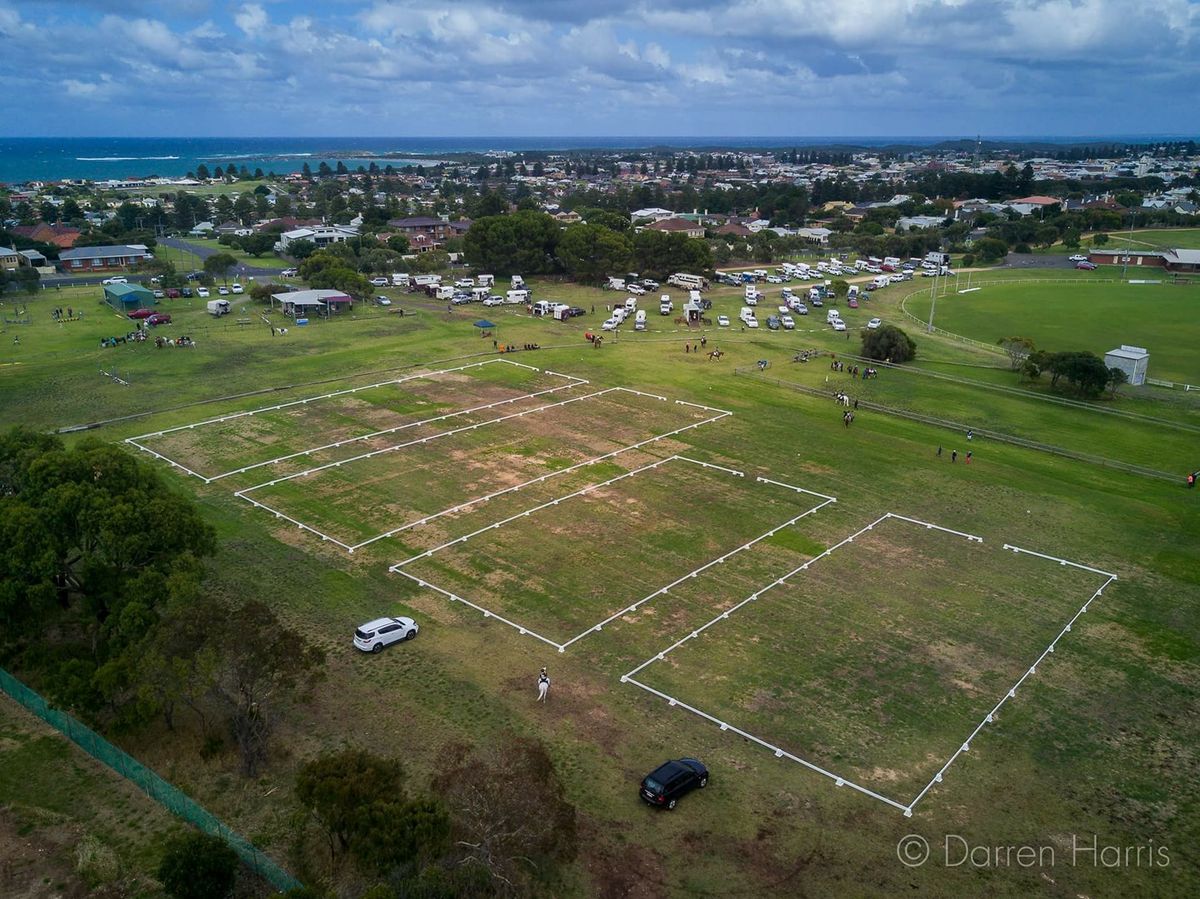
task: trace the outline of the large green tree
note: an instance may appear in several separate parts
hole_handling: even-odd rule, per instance
[[[634,265],[640,273],[663,281],[674,272],[685,272],[699,274],[712,269],[712,253],[707,241],[690,238],[683,234],[645,229],[636,235],[633,240],[634,256]]]
[[[867,329],[862,332],[862,354],[868,358],[893,363],[902,363],[913,359],[916,354],[916,344],[903,330],[893,325],[886,324],[877,329]]]
[[[551,216],[540,211],[522,210],[512,214],[483,217],[473,222],[465,237],[464,244],[468,259],[477,270],[492,272],[498,275],[523,274],[540,274],[552,272],[556,266],[556,250],[560,235],[559,223]]]
[[[220,278],[227,281],[229,271],[238,265],[238,259],[230,253],[216,253],[204,260],[203,267],[205,272],[215,278]]]
[[[558,257],[563,270],[574,279],[581,282],[601,282],[605,276],[626,271],[632,260],[632,245],[628,237],[605,226],[590,224],[573,224],[564,230],[558,245]]]

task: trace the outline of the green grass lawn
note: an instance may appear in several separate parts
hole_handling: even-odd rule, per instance
[[[1122,246],[1169,249],[1177,248],[1186,249],[1200,249],[1200,228],[1183,229],[1149,229],[1119,232],[1109,233],[1110,242],[1108,246],[1116,248]]]
[[[270,253],[257,257],[249,255],[239,248],[221,244],[215,239],[207,239],[184,237],[186,243],[232,255],[239,263],[247,266],[281,271],[292,264]],[[160,244],[155,250],[156,256],[174,262],[178,271],[203,270],[203,260],[198,260],[197,256],[187,251]]]
[[[1160,379],[1200,383],[1200,359],[1195,352],[1193,334],[1195,330],[1197,291],[1185,286],[1082,282],[1078,284],[1008,285],[987,286],[968,294],[952,294],[938,298],[935,322],[938,327],[988,343],[1013,334],[1031,337],[1039,347],[1053,350],[1086,349],[1099,355],[1122,344],[1140,345],[1151,351],[1149,374]],[[910,311],[927,321],[930,304],[928,297],[916,296],[907,304]]]
[[[857,350],[857,335],[833,334],[814,313],[794,332],[685,329],[653,312],[647,333],[624,330],[596,349],[582,335],[598,328],[615,293],[538,280],[538,297],[566,299],[589,310],[567,324],[530,318],[520,306],[487,311],[501,340],[544,347],[508,357],[545,369],[731,410],[732,416],[674,437],[656,448],[747,471],[747,483],[730,486],[673,473],[611,492],[603,508],[571,503],[444,557],[455,578],[513,608],[587,626],[593,610],[621,608],[640,587],[774,524],[769,490],[748,480],[759,474],[836,496],[839,501],[560,652],[386,570],[403,555],[561,494],[512,494],[439,524],[439,531],[378,544],[351,555],[280,524],[231,494],[243,482],[204,484],[161,466],[170,488],[192,492],[219,533],[220,552],[207,563],[209,587],[225,598],[261,597],[328,651],[327,677],[310,704],[289,710],[278,725],[278,748],[259,781],[241,781],[232,751],[201,759],[201,739],[190,725],[119,737],[121,744],[282,861],[290,847],[294,771],[316,752],[348,744],[403,757],[415,790],[425,786],[451,743],[488,741],[509,730],[545,741],[580,812],[581,857],[570,865],[560,895],[1031,895],[1195,895],[1199,885],[1193,848],[1200,839],[1197,696],[1200,692],[1200,514],[1185,488],[1008,445],[977,445],[971,466],[936,458],[934,448],[962,435],[864,409],[847,429],[834,402],[733,373],[764,358],[774,373],[833,393],[827,357],[804,366],[789,360],[797,349]],[[164,301],[177,320],[161,333],[194,335],[196,349],[157,350],[146,343],[101,350],[99,338],[131,327],[98,303],[99,288],[78,288],[21,300],[32,322],[0,333],[0,422],[49,429],[134,415],[85,432],[107,442],[234,411],[496,355],[470,324],[482,313],[396,293],[408,316],[369,307],[306,326],[273,337],[255,305],[239,298],[233,315],[214,321],[197,301]],[[823,561],[773,605],[764,596],[646,672],[701,707],[708,703],[804,756],[836,761],[900,792],[944,760],[996,688],[1041,651],[1078,597],[1055,565],[1006,568],[990,553],[1005,541],[1115,571],[1120,577],[908,819],[620,681],[619,676],[887,510],[984,536],[986,555],[901,529]],[[938,325],[988,341],[1009,333],[1111,346],[1146,341],[1156,363],[1186,368],[1187,319],[1165,287],[1113,298],[1086,273],[1053,273],[1087,286],[1017,284],[939,300]],[[889,403],[1051,435],[1061,444],[1179,464],[1188,443],[1173,430],[909,373],[884,372],[867,386]],[[390,466],[375,495],[376,471],[355,474],[356,498],[323,510],[341,522],[385,517],[388,501],[441,502],[471,471],[517,478],[643,428],[628,409],[556,430],[529,422],[505,464],[471,441],[410,471]],[[905,867],[896,860],[896,840],[916,831],[935,844],[952,832],[984,845],[1051,844],[1097,835],[1104,844],[1170,846],[1169,869]],[[666,815],[638,804],[636,782],[665,757],[700,756],[714,772],[712,784]],[[918,366],[1003,384],[1005,359],[906,326],[919,342]],[[383,614],[412,614],[422,623],[420,639],[367,658],[350,646],[356,624]],[[898,304],[914,284],[878,290],[859,310],[840,309],[854,329],[873,316],[904,323]],[[0,777],[0,803],[13,801],[59,769],[27,753],[16,777]],[[1174,321],[1148,337],[1127,317],[1116,334],[1105,330],[1130,295]],[[1123,398],[1116,406],[1191,420],[1194,394],[1165,403]],[[90,791],[77,816],[123,814],[119,801]],[[737,314],[740,290],[712,290],[713,314]],[[54,323],[49,308],[70,303],[87,311],[83,322]],[[551,665],[552,702],[534,703],[534,677]],[[1066,301],[1078,305],[1044,334],[1031,328]],[[726,352],[719,363],[689,349],[702,339]],[[99,373],[116,367],[130,384],[122,386]]]

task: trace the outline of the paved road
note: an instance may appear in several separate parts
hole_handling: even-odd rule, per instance
[[[179,238],[165,237],[158,240],[159,244],[193,254],[202,261],[224,250],[218,250],[201,245],[191,243]],[[282,267],[268,268],[243,264],[239,264],[233,271],[240,275],[255,276],[276,276]]]
[[[1067,256],[1023,254],[1009,253],[1002,268],[1074,269],[1076,263],[1070,261]]]

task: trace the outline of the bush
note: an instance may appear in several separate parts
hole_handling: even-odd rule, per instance
[[[916,357],[916,344],[903,330],[893,325],[886,325],[874,330],[866,330],[862,332],[862,354],[868,358],[891,363],[903,363]]]
[[[1013,248],[1013,252],[1019,254],[1029,254],[1033,252],[1028,243],[1019,243]]]
[[[968,253],[963,256],[961,264],[963,268],[968,268],[974,266],[976,260],[973,254]]]
[[[232,893],[237,875],[238,856],[222,839],[198,832],[189,832],[168,841],[164,855],[158,869],[158,877],[167,893],[175,899],[223,899]]]

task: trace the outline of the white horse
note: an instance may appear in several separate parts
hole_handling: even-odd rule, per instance
[[[550,685],[550,680],[544,667],[538,679],[538,696],[537,701],[542,702],[547,701],[548,693]]]

